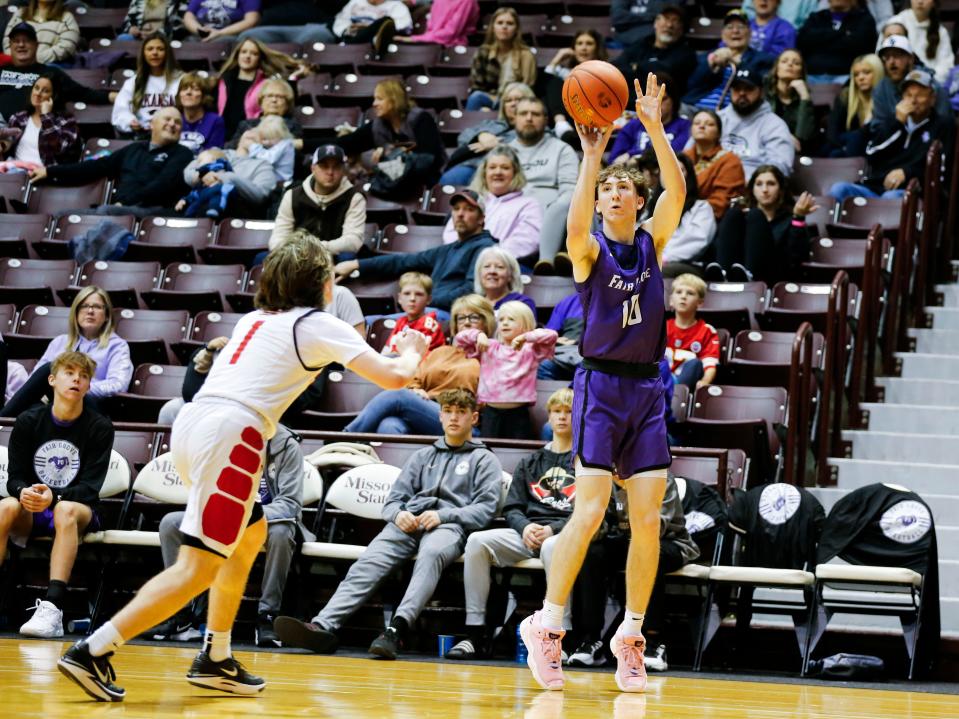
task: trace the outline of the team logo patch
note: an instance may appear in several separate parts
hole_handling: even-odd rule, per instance
[[[715,527],[715,521],[713,517],[705,513],[694,510],[685,515],[685,524],[687,531],[691,534],[695,534]]]
[[[885,511],[880,519],[880,527],[885,537],[902,544],[908,544],[916,542],[926,535],[932,526],[932,521],[928,508],[920,502],[913,500],[906,500],[897,503]]]
[[[801,497],[797,488],[791,485],[783,483],[777,483],[768,486],[762,491],[759,504],[760,516],[769,523],[775,525],[783,524],[793,517],[800,505]]]
[[[459,476],[467,474],[469,470],[469,462],[465,460],[457,464],[454,470],[454,473]]]
[[[535,482],[530,483],[529,487],[531,492],[542,504],[566,511],[570,511],[575,497],[575,476],[560,466],[554,466],[548,470]]]
[[[696,341],[691,344],[691,350],[692,352],[697,354],[701,351],[702,347],[701,343],[697,341]]]
[[[80,462],[79,457],[79,450],[73,443],[63,440],[51,440],[40,446],[34,455],[34,467],[36,475],[41,482],[53,489],[61,489],[69,485],[78,474]]]

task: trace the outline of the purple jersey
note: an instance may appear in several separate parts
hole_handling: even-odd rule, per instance
[[[665,313],[663,280],[651,234],[640,228],[635,237],[637,261],[631,269],[624,268],[610,250],[611,241],[600,231],[592,234],[601,247],[589,277],[584,283],[575,283],[583,308],[585,327],[580,344],[582,357],[636,364],[656,364],[663,358],[665,350]]]

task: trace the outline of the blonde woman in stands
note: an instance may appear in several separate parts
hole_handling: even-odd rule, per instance
[[[346,432],[374,432],[380,434],[410,434],[441,435],[443,430],[440,421],[440,407],[436,399],[442,391],[454,389],[467,389],[475,394],[479,381],[479,360],[466,356],[462,349],[452,346],[443,346],[431,351],[423,361],[415,377],[405,389],[383,392],[372,398],[358,417],[345,427]],[[495,330],[496,324],[493,308],[489,301],[475,293],[458,298],[451,307],[450,336],[462,331],[472,329],[488,334]]]
[[[523,39],[519,15],[513,8],[501,7],[493,14],[482,45],[475,54],[470,73],[470,93],[465,106],[467,110],[496,109],[499,103],[500,89],[510,82],[519,81],[533,87],[536,77],[536,59]]]
[[[78,351],[90,356],[96,363],[96,370],[91,380],[90,390],[84,402],[98,410],[100,401],[128,388],[133,375],[133,369],[128,343],[116,334],[112,304],[106,291],[96,286],[87,286],[79,292],[71,305],[67,332],[54,338],[50,343],[26,382],[0,411],[0,416],[15,417],[50,394],[52,390],[48,380],[51,362],[63,351]]]
[[[10,54],[10,31],[22,22],[30,24],[36,32],[38,42],[37,61],[44,64],[59,63],[70,63],[76,54],[80,33],[77,21],[72,13],[64,7],[64,0],[30,0],[25,7],[17,7],[8,19],[3,39],[3,52]]]
[[[827,138],[830,157],[855,157],[864,155],[868,139],[865,129],[873,118],[873,91],[885,76],[884,66],[880,58],[873,53],[857,57],[851,66],[850,80],[837,97],[831,110],[827,126]]]
[[[543,208],[537,199],[524,193],[526,179],[515,151],[507,145],[502,144],[493,148],[483,160],[471,184],[471,188],[485,201],[485,228],[499,243],[499,247],[519,260],[521,264],[532,267],[538,257],[540,236],[543,220]],[[444,229],[443,240],[448,244],[458,240],[451,216]]]
[[[138,56],[135,74],[125,81],[114,103],[111,122],[121,136],[143,139],[150,133],[150,122],[154,114],[161,108],[175,106],[180,79],[182,75],[175,58],[174,51],[165,35],[158,32],[147,36],[142,43]]]

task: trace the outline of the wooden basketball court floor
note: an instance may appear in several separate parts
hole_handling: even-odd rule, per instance
[[[954,719],[959,716],[959,696],[953,695],[833,686],[755,682],[663,676],[652,677],[646,695],[619,694],[610,673],[568,671],[565,692],[542,692],[534,685],[525,667],[499,667],[416,661],[385,662],[362,658],[263,652],[236,652],[249,669],[269,680],[266,692],[255,698],[238,697],[191,687],[183,677],[197,649],[193,648],[135,645],[124,647],[114,661],[119,683],[128,693],[121,704],[94,703],[58,672],[54,664],[68,642],[0,639],[0,718],[80,719],[110,717],[208,719],[212,717],[282,717],[392,719],[485,719],[518,717],[522,719],[785,719],[795,717],[807,719]]]

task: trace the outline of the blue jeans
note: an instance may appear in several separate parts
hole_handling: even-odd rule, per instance
[[[554,360],[546,359],[541,362],[537,370],[537,379],[548,380],[555,380],[564,381],[573,379],[573,372],[569,370],[564,366],[558,365]]]
[[[828,194],[840,202],[850,197],[856,197],[890,199],[898,199],[903,197],[905,191],[900,189],[891,190],[885,191],[881,194],[876,193],[864,185],[847,182],[839,182],[833,184],[830,189]]]
[[[680,368],[679,373],[676,377],[676,383],[686,385],[691,391],[695,391],[697,382],[704,377],[704,369],[701,359],[693,359],[685,360]]]
[[[460,186],[467,185],[471,182],[476,171],[476,167],[461,164],[452,167],[444,172],[439,179],[438,184],[443,185],[447,184]]]
[[[382,434],[410,434],[443,435],[443,430],[439,418],[439,406],[436,402],[424,399],[409,389],[388,390],[377,395],[368,403],[359,416],[343,429],[347,432],[372,432]]]
[[[468,97],[466,102],[465,109],[471,111],[476,111],[484,108],[495,109],[498,107],[498,100],[494,98],[486,92],[478,91],[472,91]]]
[[[255,39],[265,44],[278,43],[294,43],[304,45],[311,45],[316,42],[331,43],[338,43],[339,39],[332,31],[327,24],[310,23],[302,26],[264,26],[252,28],[242,32],[237,41],[240,42],[246,39]]]

